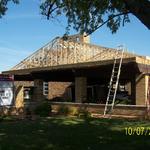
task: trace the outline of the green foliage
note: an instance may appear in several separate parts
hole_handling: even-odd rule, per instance
[[[125,23],[130,21],[128,15],[129,12],[126,7],[125,3],[121,0],[89,0],[91,1],[83,0],[63,0],[65,1],[59,0],[46,0],[40,5],[41,13],[46,16],[47,16],[48,20],[50,18],[54,18],[60,15],[64,15],[66,16],[68,20],[67,33],[68,33],[71,26],[76,30],[81,32],[81,33],[85,32],[89,34],[93,32],[103,25],[106,24],[109,29],[114,33],[117,31],[120,26],[121,23]]]
[[[59,107],[58,110],[58,114],[63,115],[69,115],[70,111],[68,107],[67,106],[63,106],[63,105]]]
[[[137,17],[149,30],[150,28],[150,22],[148,21],[150,17],[149,13],[150,7],[150,1],[148,0],[43,0],[45,1],[41,1],[40,10],[41,8],[41,14],[45,16],[49,19],[50,18],[55,18],[58,16],[63,15],[67,16],[68,24],[66,28],[66,34],[68,34],[71,27],[72,27],[81,33],[87,32],[85,33],[90,34],[92,33],[99,28],[106,24],[109,29],[110,29],[112,33],[114,33],[118,30],[122,23],[123,27],[125,25],[123,24],[130,22],[130,20],[128,14],[131,13]],[[8,2],[19,3],[19,0],[0,0],[0,18],[4,15],[7,9],[7,6]]]
[[[89,112],[88,111],[86,108],[82,107],[81,108],[71,107],[72,106],[68,107],[63,105],[59,107],[58,110],[58,114],[63,115],[77,116],[79,118],[90,118],[91,117],[91,113]]]
[[[71,107],[72,106],[68,107],[63,105],[59,107],[58,110],[58,114],[62,115],[66,115],[64,116],[68,115],[72,116],[76,116],[80,118],[87,118],[91,117],[90,111],[89,113],[86,108],[81,108],[83,107],[79,108]]]
[[[132,101],[128,99],[121,100],[117,99],[115,102],[115,105],[120,104],[129,105],[130,104],[131,106],[132,102]]]
[[[5,115],[1,115],[0,118],[0,122],[5,121],[13,121],[16,120],[12,117],[14,116]]]
[[[50,115],[52,109],[50,104],[47,102],[43,102],[35,108],[34,112],[37,116],[38,115],[42,117],[46,117]]]
[[[78,116],[78,109],[75,107],[71,107],[70,110],[70,115],[74,116]]]
[[[91,117],[91,113],[85,108],[80,108],[79,107],[77,116],[80,118],[90,118]]]
[[[149,20],[150,16],[149,14],[150,6],[150,1],[148,0],[129,0],[131,1],[125,0],[74,0],[43,0],[45,1],[41,1],[40,10],[41,10],[41,14],[45,16],[49,19],[50,18],[55,18],[58,16],[63,15],[67,17],[68,23],[67,27],[66,28],[66,34],[68,34],[71,27],[72,27],[81,33],[87,32],[85,33],[90,34],[92,33],[99,28],[106,24],[109,29],[110,29],[112,33],[114,33],[118,30],[122,23],[123,27],[125,25],[123,24],[130,22],[130,20],[128,14],[131,13],[137,17],[149,30],[150,28],[150,24]],[[19,0],[0,0],[0,18],[4,15],[7,9],[7,6],[8,2],[19,3]]]
[[[19,0],[0,0],[0,18],[4,15],[5,15],[6,12],[8,8],[7,7],[8,2],[12,2],[16,4],[20,3],[19,2]]]

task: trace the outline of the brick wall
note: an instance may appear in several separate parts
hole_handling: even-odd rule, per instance
[[[71,99],[71,89],[69,88],[68,87],[73,83],[69,82],[49,82],[49,90],[48,99],[52,99],[56,97],[63,97],[64,100],[68,100]],[[24,88],[22,87],[27,87],[34,86],[34,82],[24,81],[26,82],[20,81],[16,81],[14,82],[15,88],[15,99],[14,104],[17,108],[22,107],[24,106],[23,95],[23,90]],[[34,96],[33,97],[34,100],[41,98],[39,96],[39,94],[37,94],[37,91],[33,93],[36,95]],[[39,84],[41,85],[40,88],[37,90],[41,90],[38,93],[44,92],[43,91],[42,83]]]
[[[55,102],[51,102],[50,105],[52,106],[52,110],[55,112],[58,112],[60,107],[64,106],[65,108],[67,107],[70,111],[76,109],[78,109],[76,110],[83,108],[81,109],[85,108],[84,109],[92,114],[96,114],[103,115],[105,106],[105,104],[89,104],[83,103],[85,104],[81,103],[65,103]],[[115,106],[112,114],[115,115],[125,116],[132,117],[138,117],[142,118],[146,116],[147,114],[146,115],[147,110],[145,106],[126,105],[117,105],[119,106]]]
[[[148,76],[146,75],[142,75],[142,74],[138,76],[136,80],[136,105],[145,105],[147,98],[147,94],[148,80]]]
[[[71,92],[69,88],[68,87],[73,83],[69,82],[49,82],[49,92],[48,99],[54,99],[56,97],[63,97],[64,100],[71,99]]]
[[[22,82],[24,81],[15,81],[14,84],[15,88],[14,91],[15,95],[13,96],[15,96],[14,100],[15,98],[14,102],[14,106],[17,108],[25,107],[24,106],[24,99],[23,96],[24,98],[23,93],[24,88],[22,88],[26,86],[27,87],[33,86],[33,82],[28,81]]]

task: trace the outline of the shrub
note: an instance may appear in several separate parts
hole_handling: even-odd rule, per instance
[[[0,117],[0,122],[3,121],[14,121],[16,119],[11,116],[7,115],[3,115],[1,116]]]
[[[77,116],[78,114],[78,109],[74,107],[73,106],[70,110],[70,115]]]
[[[91,117],[91,113],[89,112],[88,111],[86,108],[79,108],[77,116],[80,118],[90,118]]]
[[[50,104],[47,102],[43,102],[35,108],[34,112],[35,114],[40,116],[41,117],[46,117],[50,115],[52,109]]]
[[[63,105],[58,108],[58,113],[62,115],[68,115],[70,112],[69,108],[65,106],[64,107]]]

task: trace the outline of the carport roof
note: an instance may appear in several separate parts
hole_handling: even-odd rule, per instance
[[[25,69],[15,70],[11,70],[3,72],[3,74],[9,74],[14,75],[16,81],[17,80],[21,80],[25,81],[28,80],[32,80],[36,78],[41,78],[47,80],[53,80],[70,81],[74,79],[74,76],[80,75],[82,74],[86,76],[98,77],[103,76],[100,74],[102,74],[107,77],[107,73],[109,78],[110,78],[110,74],[112,69],[112,66],[114,61],[113,59],[111,60],[98,61],[92,62],[88,62],[73,64],[69,64],[53,66],[45,67],[40,67]],[[128,77],[132,75],[130,74],[145,73],[150,73],[150,65],[147,65],[140,63],[139,59],[135,57],[131,57],[133,58],[125,58],[123,59],[122,68],[122,74],[124,77],[130,78]]]
[[[93,70],[98,70],[99,74],[104,74],[107,76],[108,71],[110,73],[112,69],[112,66],[114,62],[114,58],[119,60],[122,55],[122,50],[124,50],[123,57],[123,64],[122,73],[124,69],[129,73],[132,72],[133,74],[140,73],[150,73],[150,59],[144,56],[141,56],[125,51],[123,47],[118,48],[120,49],[115,49],[103,47],[80,41],[76,41],[77,36],[70,36],[69,39],[60,38],[58,37],[53,40],[22,61],[10,70],[2,72],[5,74],[10,74],[14,75],[16,80],[32,80],[40,76],[36,76],[39,75],[48,80],[51,77],[46,77],[47,75],[51,76],[53,74],[54,77],[63,75],[69,78],[68,73],[71,76],[75,76],[80,74],[81,71],[83,75],[90,74],[90,71],[97,73]]]

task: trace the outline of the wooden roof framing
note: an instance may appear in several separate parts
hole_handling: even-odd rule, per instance
[[[22,61],[10,70],[30,69],[31,68],[56,66],[68,64],[76,64],[86,62],[91,62],[109,60],[114,59],[114,58],[116,55],[118,59],[119,58],[121,54],[121,50],[114,49],[110,48],[102,47],[94,45],[88,43],[84,43],[71,40],[72,39],[66,40],[62,39],[64,38],[59,38],[57,37],[49,43]],[[138,62],[142,62],[144,64],[150,64],[150,60],[147,59],[141,56],[136,55],[128,52],[126,51],[124,54],[124,58],[131,58],[136,57],[136,58]]]
[[[6,74],[21,75],[19,76],[32,74],[35,72],[55,71],[60,70],[66,70],[88,68],[105,66],[114,64],[113,63],[114,57],[120,58],[121,52],[121,50],[114,49],[110,48],[102,47],[95,45],[78,41],[73,40],[69,37],[67,41],[66,39],[57,37],[49,43],[22,61],[10,70],[8,71],[2,72]],[[150,59],[146,59],[146,57],[130,53],[126,51],[125,52],[123,58],[123,64],[127,64],[131,63],[138,64],[136,65],[140,73],[141,72],[150,73]]]

